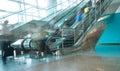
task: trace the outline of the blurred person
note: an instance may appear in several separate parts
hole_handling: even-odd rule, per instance
[[[62,29],[64,29],[62,31],[64,36],[73,37],[74,33],[74,30],[71,28],[70,27],[67,23],[65,24],[64,25]]]
[[[4,21],[4,23],[2,25],[2,35],[7,36],[11,35],[10,28],[9,30],[8,24],[8,20]]]
[[[45,43],[47,38],[46,36],[49,34],[43,29],[43,28],[38,26],[34,23],[32,23],[30,28],[31,32],[30,30],[31,34],[31,38],[33,42],[37,43],[37,46],[40,56],[43,56],[45,52],[46,53],[50,53],[50,48],[49,50],[48,45],[47,47]]]
[[[83,16],[83,10],[81,9],[79,9],[77,13],[76,20],[76,22],[80,22],[82,20]]]
[[[13,50],[14,50],[11,46],[11,42],[12,34],[8,26],[8,20],[4,21],[4,23],[2,25],[2,31],[1,29],[2,36],[2,60],[4,64],[6,64],[7,56],[9,56],[13,55]]]
[[[37,25],[33,23],[32,25],[31,23],[30,31],[32,36],[30,37],[34,40],[40,40],[46,38],[47,32],[41,27],[40,27]]]

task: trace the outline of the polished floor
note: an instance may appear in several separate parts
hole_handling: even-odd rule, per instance
[[[16,59],[18,61],[13,60],[10,58],[8,58],[7,63],[6,65],[2,64],[1,59],[0,62],[0,71],[120,71],[120,57],[102,57],[97,54],[95,53],[97,52],[84,51],[82,52],[78,52],[67,55],[61,56],[48,56],[43,58],[37,59],[30,59],[27,54],[26,56],[20,58],[20,56],[18,60]],[[26,59],[23,58],[25,57]]]
[[[119,60],[120,58],[111,58],[107,57],[109,58],[105,58],[94,56],[87,56],[83,55],[85,56],[80,55],[76,55],[68,58],[62,59],[57,61],[44,64],[35,66],[32,67],[27,69],[28,68],[21,69],[18,71],[22,71],[20,70],[25,71],[119,71],[120,64],[120,60]]]

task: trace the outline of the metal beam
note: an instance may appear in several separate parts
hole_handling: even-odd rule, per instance
[[[44,9],[46,8],[41,8],[35,5],[34,5],[27,3],[19,1],[11,0],[9,0],[20,4],[30,5],[29,6],[39,9]]]
[[[20,12],[24,12],[24,11],[29,9],[33,7],[31,7],[17,12],[13,12],[5,10],[2,10],[0,9],[1,12],[4,12],[11,13],[2,17],[0,17],[0,19],[4,19],[5,18],[13,15],[16,14],[24,15],[29,16],[37,17],[39,16],[30,15],[22,13]]]

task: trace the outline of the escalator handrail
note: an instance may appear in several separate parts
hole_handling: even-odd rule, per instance
[[[78,4],[72,8],[73,9],[67,12],[65,10],[65,14],[63,11],[61,14],[59,14],[52,18],[49,22],[53,20],[54,20],[55,17],[59,17],[59,19],[54,23],[56,23],[61,20],[61,19],[67,15],[70,15],[72,11],[73,12],[76,8],[77,7],[80,5]],[[59,15],[61,15],[62,14],[61,18]]]
[[[60,20],[67,15],[71,15],[71,11],[72,13],[78,8],[79,4],[74,7],[73,8],[73,9],[68,12],[65,12],[68,14],[61,16],[63,17],[59,17],[61,18],[57,21],[56,22],[56,23]],[[56,30],[55,33],[49,36],[46,42],[46,45],[49,45],[47,44],[50,40],[51,38],[52,40],[52,35],[56,34],[59,30]],[[51,19],[54,20],[54,19],[55,18]]]
[[[77,42],[72,46],[69,48],[78,47],[79,46],[82,40],[85,36],[89,30],[94,24],[96,21],[94,20],[89,26],[85,32],[84,32],[82,36],[78,38]],[[100,17],[99,15],[98,17]]]
[[[92,27],[94,25],[95,21],[95,19],[89,26],[85,32],[84,32],[82,36],[78,38],[77,42],[72,46],[69,48],[74,47],[78,47],[80,45],[81,41],[85,36],[89,30],[91,26]],[[62,47],[61,49],[63,49]],[[98,17],[99,17],[99,16],[98,15]],[[74,28],[75,28],[75,27],[74,26]]]
[[[75,7],[72,11],[73,12],[77,9],[79,8],[79,5],[81,8],[85,6],[85,4],[81,6],[80,5],[80,3],[81,5],[83,1],[82,1],[76,6]],[[52,38],[52,36],[48,37],[48,38],[46,42],[46,45],[49,45],[47,44]],[[71,12],[67,14],[68,15],[72,14],[71,13]],[[62,18],[65,16],[61,17]],[[60,30],[56,31],[57,32]],[[87,2],[88,2],[88,1],[87,0]]]

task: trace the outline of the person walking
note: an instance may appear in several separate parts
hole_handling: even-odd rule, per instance
[[[13,49],[10,45],[11,43],[11,39],[10,41],[12,33],[11,32],[8,26],[8,22],[10,21],[7,20],[3,22],[5,23],[2,24],[1,36],[2,34],[2,60],[4,64],[6,64],[7,56],[13,55]]]

